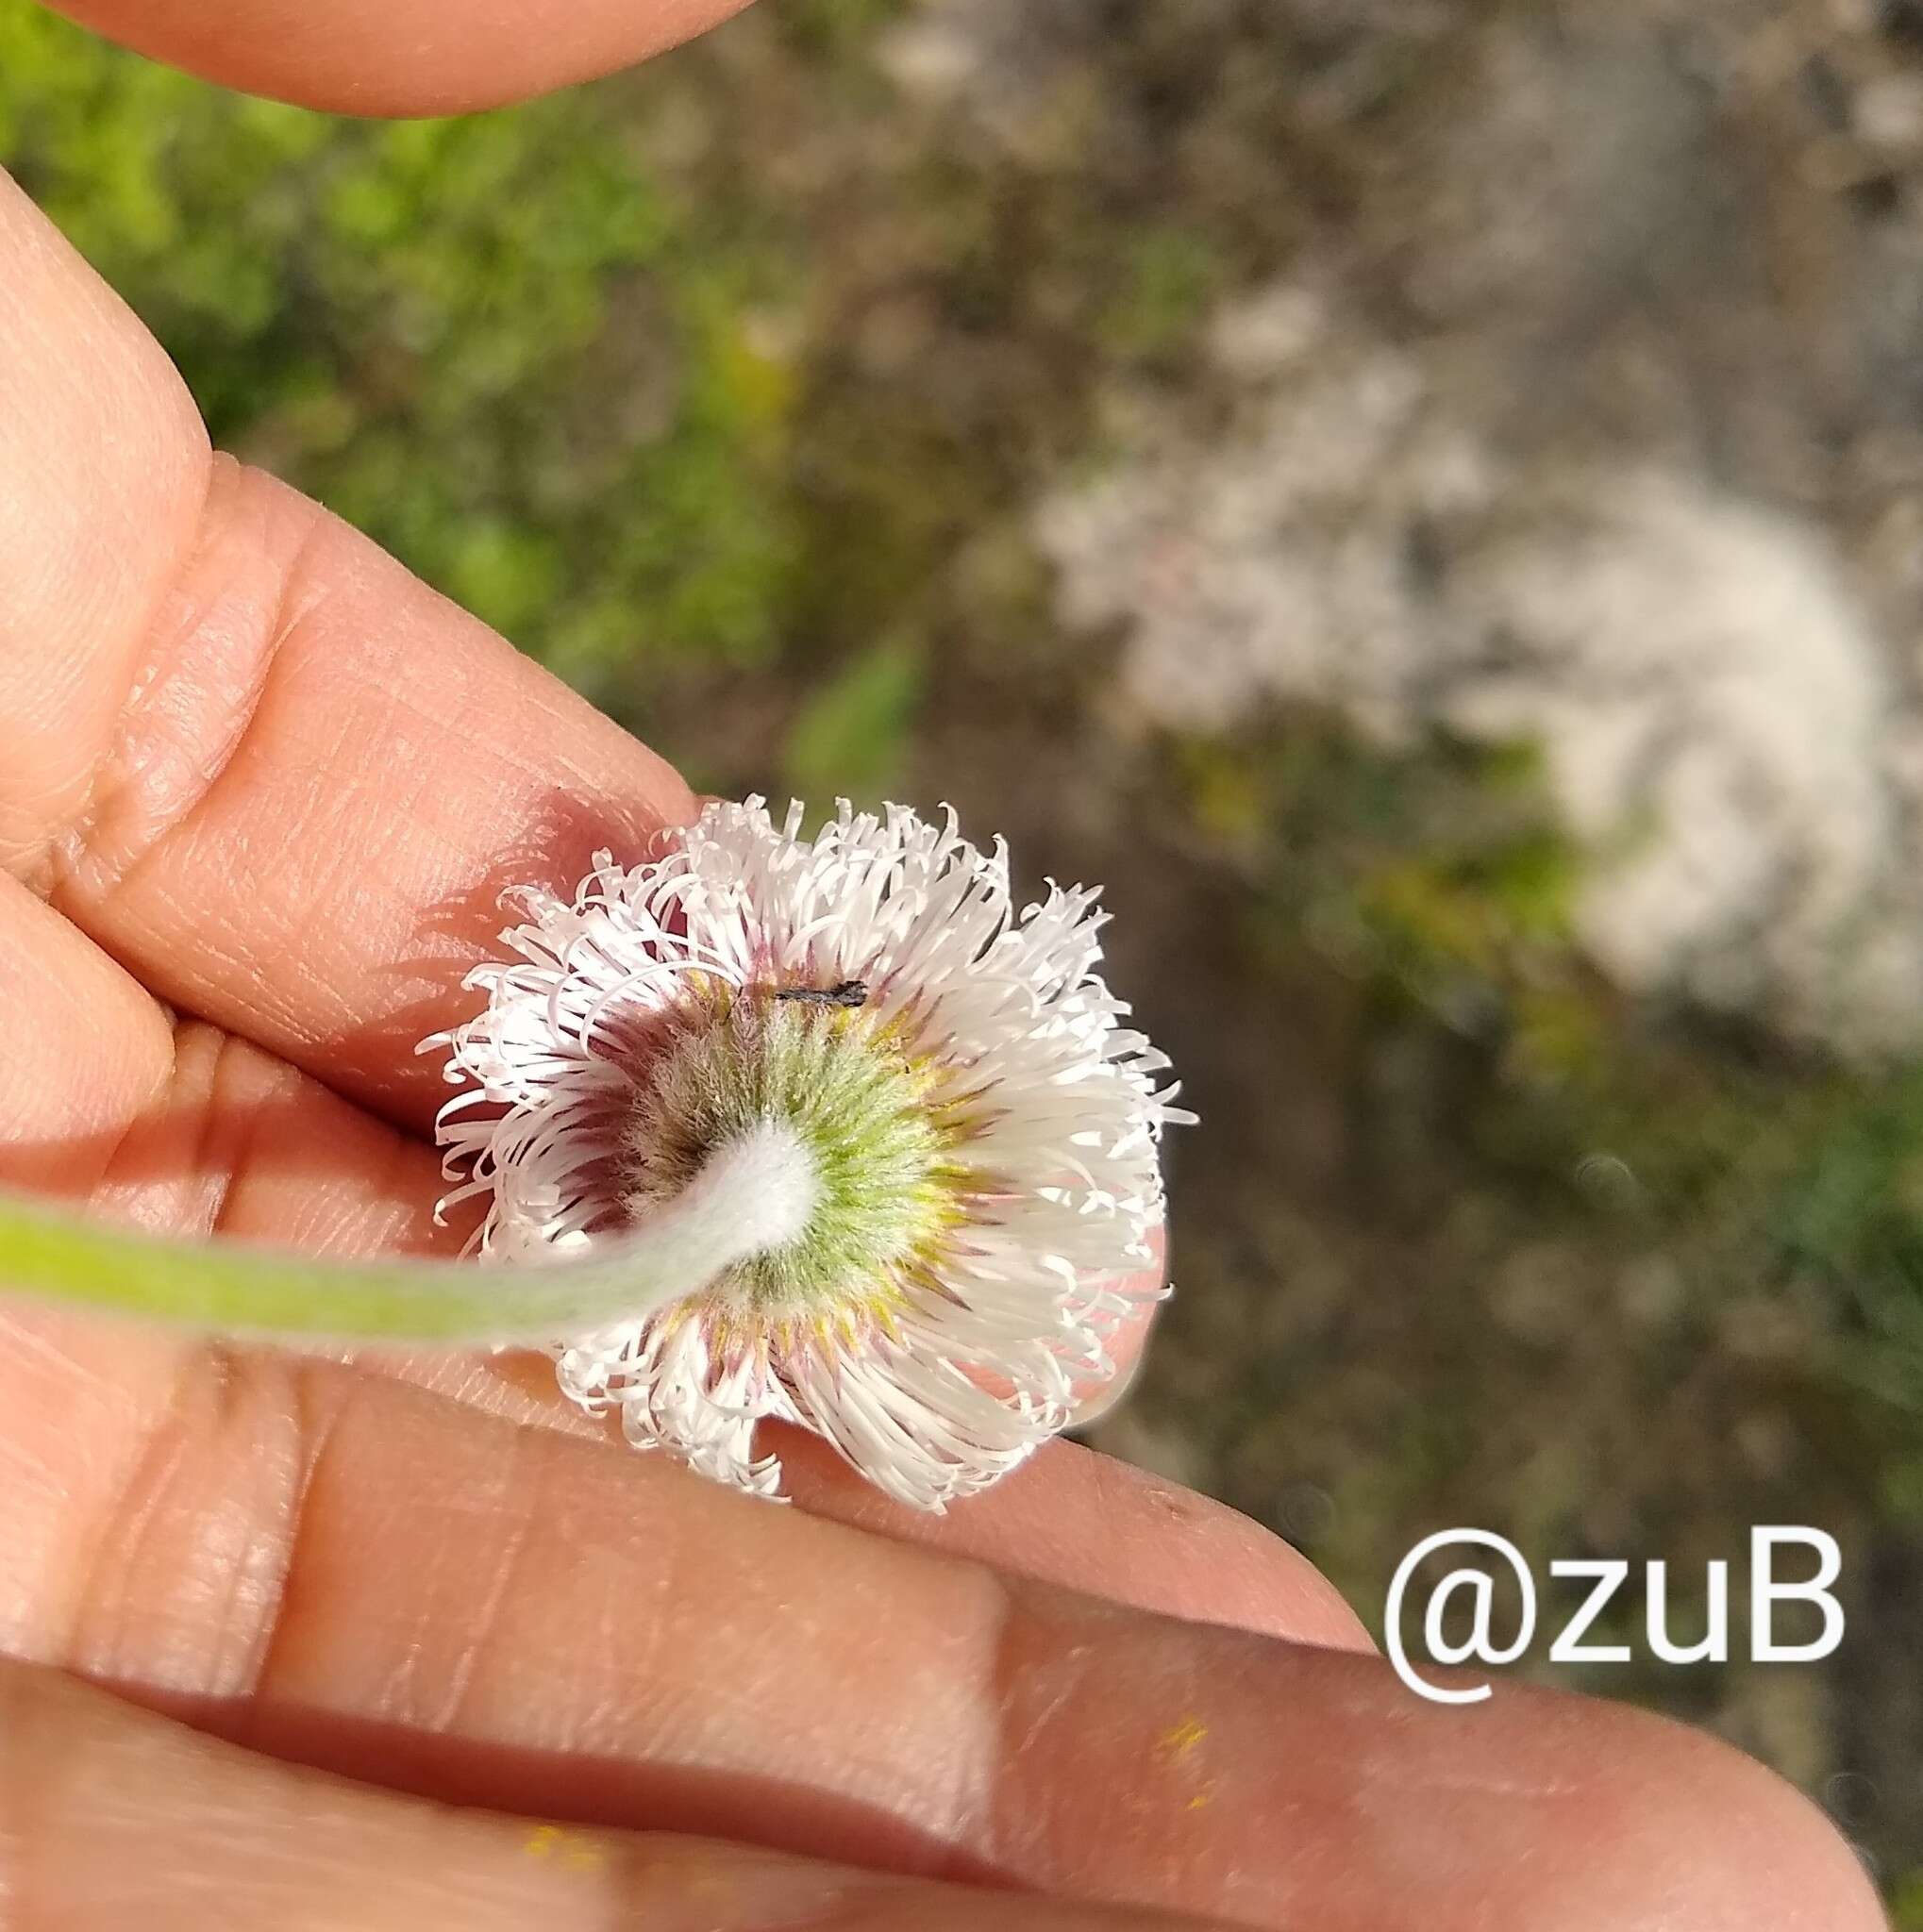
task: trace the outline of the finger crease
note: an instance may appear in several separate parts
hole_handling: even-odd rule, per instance
[[[224,544],[232,541],[221,514],[230,493],[217,487],[221,476],[240,469],[231,458],[215,456],[192,541],[150,616],[141,665],[92,774],[86,806],[53,846],[49,901],[60,907],[77,895],[97,908],[130,882],[152,854],[197,815],[242,757],[252,736],[284,646],[327,597],[325,589],[308,589],[309,560],[326,516],[315,507],[287,558],[273,561],[272,595],[257,607],[256,641],[247,650],[244,676],[211,683],[188,724],[200,754],[190,760],[191,777],[158,808],[150,798],[125,816],[136,829],[110,839],[107,830],[152,772],[158,739],[150,702],[172,664],[193,659],[195,644],[222,611],[229,575],[218,562]]]

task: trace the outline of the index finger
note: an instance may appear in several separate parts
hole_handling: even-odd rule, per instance
[[[693,797],[673,770],[497,636],[427,588],[354,531],[273,479],[212,457],[183,384],[149,336],[11,184],[0,175],[0,859],[170,1003],[250,1039],[389,1115],[424,1127],[446,1089],[413,1045],[460,1017],[460,981],[500,929],[499,893],[512,884],[571,889],[600,845],[632,862],[660,827],[692,814]]]
[[[51,1531],[0,1538],[0,1604],[29,1607],[8,1647],[97,1678],[268,1752],[458,1802],[742,1839],[862,1864],[1314,1932],[1494,1932],[1497,1929],[1864,1932],[1877,1922],[1849,1853],[1803,1799],[1723,1746],[1636,1713],[1505,1685],[1487,1704],[1457,1710],[1415,1699],[1380,1660],[1157,1618],[716,1491],[658,1462],[550,1432],[518,1430],[414,1391],[316,1364],[202,1356],[174,1380],[159,1441],[109,1449],[131,1478],[98,1473],[78,1502],[32,1495]]]
[[[506,8],[488,0],[51,0],[59,10],[141,52],[233,87],[333,111],[365,114],[447,114],[528,97],[633,63],[703,31],[741,8],[747,0],[524,0]]]

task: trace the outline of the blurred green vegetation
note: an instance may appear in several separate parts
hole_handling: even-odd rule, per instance
[[[1064,152],[1043,171],[879,117],[892,96],[869,54],[909,0],[799,0],[745,21],[719,41],[631,76],[479,117],[393,125],[362,123],[242,98],[122,53],[26,0],[0,0],[0,158],[151,327],[183,371],[218,442],[311,493],[636,729],[670,736],[697,784],[727,789],[771,774],[874,799],[912,762],[930,662],[953,643],[957,558],[975,572],[968,628],[1034,630],[1038,580],[1026,541],[1008,535],[1049,462],[1076,452],[1105,374],[1174,365],[1241,253],[1240,217],[1134,223],[1115,202],[1113,142]],[[775,705],[738,702],[749,672],[785,693]],[[721,691],[739,705],[730,728],[711,720]],[[825,153],[817,136],[833,109],[846,126]]]
[[[924,668],[920,654],[910,645],[885,641],[851,659],[800,705],[789,735],[784,775],[798,797],[823,799],[845,791],[871,798],[884,795],[900,777],[899,756],[924,685]]]
[[[23,0],[3,0],[0,19],[0,158],[153,328],[182,368],[219,442],[264,461],[393,550],[423,575],[594,691],[659,663],[763,665],[774,652],[796,558],[796,522],[785,485],[794,387],[782,342],[797,278],[748,212],[690,204],[649,167],[636,134],[590,92],[472,119],[381,125],[339,120],[232,95],[117,52]]]
[[[1121,253],[1119,286],[1098,323],[1104,341],[1126,354],[1154,356],[1179,349],[1189,341],[1224,289],[1223,266],[1210,240],[1192,227],[1156,223],[1128,237]]]
[[[1848,1064],[1791,1052],[1749,1023],[1626,1001],[1585,962],[1573,924],[1578,891],[1592,861],[1558,824],[1530,744],[1468,744],[1441,733],[1409,751],[1382,752],[1332,720],[1297,715],[1284,733],[1177,741],[1170,771],[1184,819],[1208,830],[1244,886],[1236,916],[1244,946],[1279,974],[1306,955],[1329,962],[1375,1005],[1382,1029],[1430,1029],[1451,1041],[1459,1110],[1453,1124],[1483,1182],[1497,1176],[1532,1221],[1597,1217],[1580,1178],[1595,1149],[1622,1149],[1634,1160],[1634,1227],[1614,1213],[1611,1235],[1686,1257],[1694,1280],[1780,1291],[1821,1312],[1802,1369],[1848,1387],[1863,1401],[1866,1449],[1885,1508],[1923,1524],[1923,1066],[1905,1060]]]

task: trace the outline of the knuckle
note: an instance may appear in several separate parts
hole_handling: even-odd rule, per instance
[[[106,901],[142,860],[184,824],[241,763],[282,647],[298,626],[311,599],[313,548],[330,524],[323,512],[285,486],[226,457],[216,457],[196,528],[155,606],[135,652],[116,714],[96,747],[84,803],[49,841],[50,896],[92,907]]]
[[[66,1649],[67,1665],[89,1676],[173,1700],[226,1699],[255,1692],[267,1670],[291,1597],[314,1470],[326,1453],[338,1403],[326,1396],[316,1366],[209,1346],[188,1353],[167,1395],[151,1409],[139,1452],[97,1522],[87,1582]]]

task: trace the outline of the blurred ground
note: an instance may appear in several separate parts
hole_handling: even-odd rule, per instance
[[[478,121],[378,129],[236,101],[111,54],[14,0],[0,0],[0,154],[163,336],[226,442],[313,489],[717,789],[949,798],[1031,869],[1108,881],[1120,978],[1206,1118],[1172,1146],[1178,1297],[1135,1403],[1100,1431],[1104,1444],[1221,1493],[1308,1549],[1374,1617],[1402,1551],[1457,1523],[1505,1531],[1534,1557],[1667,1558],[1688,1628],[1711,1558],[1741,1559],[1751,1523],[1815,1523],[1842,1540],[1851,1635],[1827,1666],[1593,1669],[1585,1682],[1714,1723],[1827,1802],[1923,1928],[1923,10],[1910,0],[784,0],[639,75]]]

